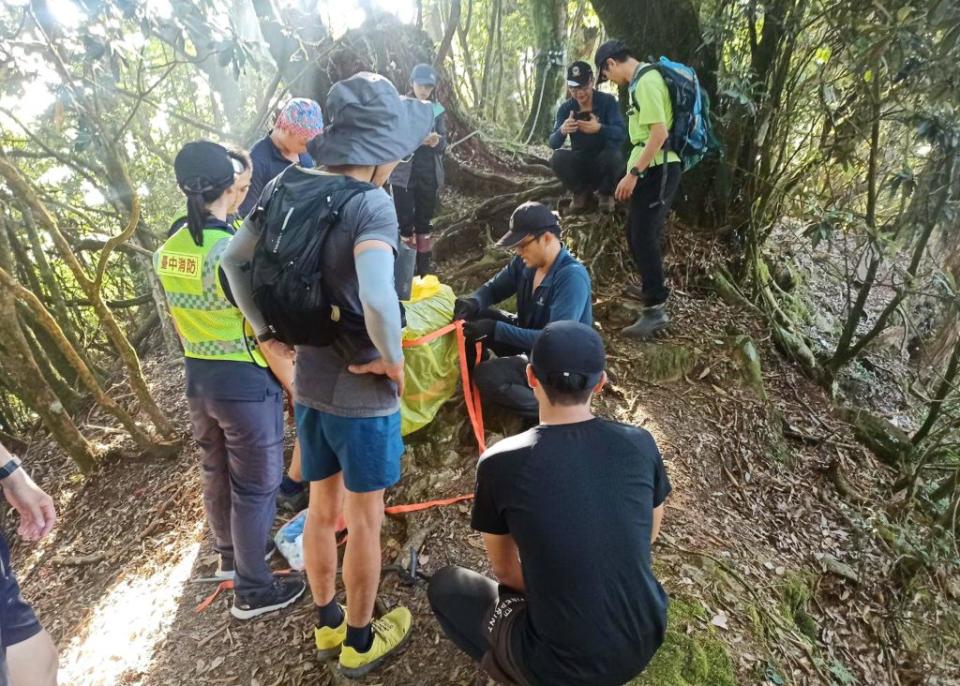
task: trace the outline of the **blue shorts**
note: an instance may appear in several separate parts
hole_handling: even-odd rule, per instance
[[[399,482],[401,472],[400,459],[404,451],[400,430],[401,422],[399,411],[384,417],[352,418],[339,416],[317,410],[297,403],[295,409],[297,432],[301,448],[302,475],[305,481],[320,481],[342,471],[346,490],[357,493],[369,492],[387,488]]]
[[[24,641],[38,634],[42,628],[34,612],[21,595],[19,586],[11,568],[9,550],[5,538],[0,534],[0,650],[4,653],[8,647]],[[0,656],[0,681],[3,681],[3,660]]]

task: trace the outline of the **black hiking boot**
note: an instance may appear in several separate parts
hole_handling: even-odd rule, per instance
[[[301,577],[275,577],[271,586],[265,591],[253,593],[235,593],[233,604],[230,611],[235,618],[243,620],[248,620],[267,613],[282,609],[292,604],[300,598],[306,589],[306,584]]]
[[[282,510],[296,514],[307,508],[309,497],[309,488],[304,488],[298,492],[292,493],[286,493],[278,490],[276,498],[277,507]]]
[[[645,301],[645,296],[643,292],[641,284],[637,283],[631,283],[626,286],[623,291],[624,296],[643,302]]]
[[[661,304],[644,308],[639,318],[631,325],[622,330],[623,335],[634,338],[643,339],[648,339],[652,338],[659,332],[667,328],[670,322],[670,319],[666,312],[666,302]]]
[[[570,209],[571,212],[576,214],[585,212],[593,197],[593,193],[588,191],[581,193],[574,193]]]

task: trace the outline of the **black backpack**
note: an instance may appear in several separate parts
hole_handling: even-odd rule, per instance
[[[327,239],[338,223],[345,204],[358,194],[375,189],[374,185],[338,175],[317,174],[291,164],[266,188],[254,213],[259,216],[261,231],[251,264],[251,280],[253,299],[276,338],[291,345],[329,346],[342,331],[366,335],[362,312],[353,312],[331,301],[322,285],[322,257]]]

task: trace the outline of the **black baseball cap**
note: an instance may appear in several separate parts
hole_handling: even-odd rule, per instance
[[[218,189],[225,189],[234,182],[235,168],[226,147],[210,141],[202,140],[185,144],[174,158],[174,169],[178,185],[183,192],[189,194],[204,193]]]
[[[595,54],[595,63],[597,71],[597,83],[602,83],[607,80],[603,73],[603,69],[606,61],[615,55],[625,52],[630,52],[624,41],[617,39],[612,39],[605,42],[599,46]]]
[[[590,65],[584,61],[576,61],[568,67],[566,75],[566,84],[570,87],[582,87],[587,85],[593,76],[593,71]]]
[[[575,391],[594,387],[601,379],[605,366],[605,351],[603,342],[599,334],[591,327],[576,321],[559,321],[548,324],[537,338],[533,346],[530,358],[535,377],[544,385]]]
[[[511,215],[508,232],[497,241],[496,246],[507,249],[513,248],[529,236],[537,237],[547,232],[553,233],[557,238],[561,238],[561,232],[558,215],[540,202],[528,201],[518,206]]]

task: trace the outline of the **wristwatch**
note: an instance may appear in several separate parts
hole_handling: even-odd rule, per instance
[[[275,333],[273,329],[268,329],[267,331],[257,336],[257,342],[261,344],[276,338]]]
[[[11,457],[11,459],[4,465],[0,469],[0,482],[13,474],[21,465],[20,459],[16,457]]]
[[[635,177],[640,177],[641,173],[636,166],[632,167],[631,168],[629,172],[630,174],[631,175]]]

